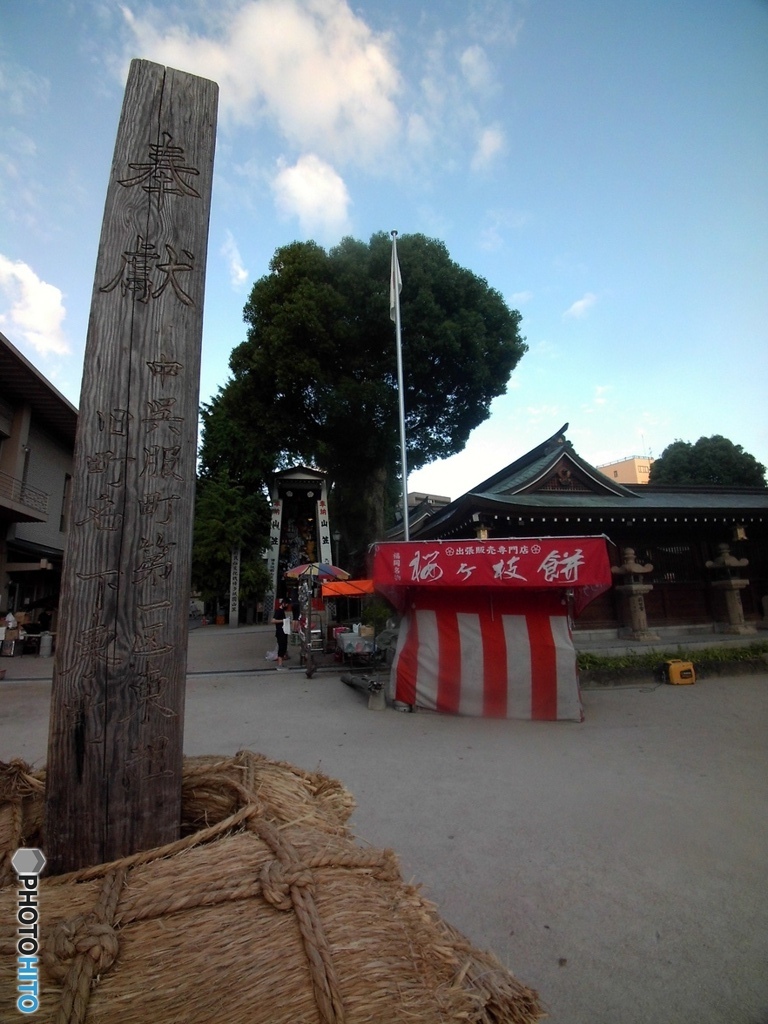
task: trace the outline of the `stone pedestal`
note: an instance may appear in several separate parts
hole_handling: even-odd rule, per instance
[[[654,588],[652,584],[629,583],[615,586],[615,591],[623,596],[626,602],[629,614],[630,628],[626,635],[633,640],[650,642],[659,640],[659,636],[648,629],[647,618],[644,600],[644,596]]]
[[[714,590],[718,590],[724,592],[728,622],[717,625],[718,631],[738,635],[747,635],[756,633],[756,627],[746,624],[743,611],[740,591],[748,586],[749,581],[742,579],[727,579],[714,581],[711,585]]]
[[[634,548],[625,548],[623,552],[623,561],[621,566],[612,568],[612,574],[627,581],[615,586],[615,591],[620,594],[626,602],[629,615],[630,629],[624,635],[641,642],[650,642],[659,640],[659,636],[648,629],[644,596],[653,589],[653,584],[641,582],[642,576],[652,571],[653,565],[640,565],[635,558]]]
[[[369,690],[368,705],[368,710],[386,710],[386,696],[383,687],[378,689]]]
[[[727,624],[718,624],[718,631],[740,635],[754,634],[757,628],[746,624],[744,616],[740,591],[749,586],[749,581],[739,577],[739,570],[748,565],[748,559],[738,559],[731,554],[729,544],[721,542],[718,546],[718,555],[716,559],[706,562],[706,567],[714,572],[717,577],[711,584],[713,590],[724,592],[728,620]]]

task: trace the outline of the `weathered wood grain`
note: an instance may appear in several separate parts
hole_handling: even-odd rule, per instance
[[[65,560],[52,696],[48,757],[46,853],[52,871],[59,872],[110,860],[175,839],[179,829],[185,676],[203,304],[218,89],[213,82],[138,59],[131,64],[110,177],[95,274],[76,442],[71,521]]]

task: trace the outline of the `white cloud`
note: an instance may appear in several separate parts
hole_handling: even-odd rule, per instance
[[[234,126],[274,131],[289,162],[309,152],[339,169],[354,166],[376,174],[399,174],[428,191],[436,159],[443,170],[471,166],[475,172],[489,168],[505,147],[505,135],[490,122],[484,105],[498,89],[498,50],[514,47],[521,24],[518,0],[488,0],[470,5],[456,25],[436,27],[441,19],[424,14],[419,26],[425,37],[415,42],[418,52],[417,79],[410,88],[399,69],[395,54],[411,52],[393,33],[373,30],[353,0],[221,0],[215,5],[193,0],[180,17],[178,7],[127,0],[122,9],[128,38],[120,72],[125,73],[129,57],[134,54],[216,80],[220,89],[220,121],[224,130]],[[264,134],[254,142],[264,155]],[[400,154],[394,169],[391,156]]]
[[[228,267],[230,279],[233,288],[237,290],[248,280],[249,272],[243,265],[239,249],[231,232],[227,231],[224,243],[221,248],[221,255],[225,257]]]
[[[494,77],[491,64],[484,49],[480,46],[475,44],[464,50],[459,59],[461,70],[466,81],[473,90],[485,92],[491,89],[494,83]]]
[[[4,148],[7,152],[11,152],[25,159],[31,159],[37,156],[38,148],[36,143],[31,137],[11,126],[6,132],[4,140]]]
[[[292,166],[288,166],[284,161],[280,162],[272,186],[277,208],[285,217],[297,217],[304,233],[310,235],[317,232],[334,238],[347,230],[350,198],[344,181],[332,167],[313,153],[302,157]]]
[[[221,118],[242,124],[273,123],[283,138],[300,151],[313,151],[329,159],[371,164],[388,149],[401,128],[395,98],[400,86],[399,75],[388,51],[389,37],[375,34],[344,0],[249,0],[217,19],[210,27],[210,39],[169,21],[161,24],[159,12],[138,16],[123,7],[124,16],[134,38],[130,49],[149,59],[216,80],[220,88]]]
[[[610,394],[613,390],[612,385],[595,385],[594,392],[591,402],[582,403],[581,410],[585,415],[592,415],[598,412],[604,411],[604,407],[609,404]]]
[[[542,405],[540,406],[527,406],[526,412],[529,419],[529,423],[536,424],[544,420],[556,420],[562,416],[562,413],[557,405]]]
[[[67,313],[63,304],[63,293],[56,287],[41,280],[28,265],[20,261],[12,261],[0,253],[0,295],[11,305],[7,312],[0,312],[0,325],[13,343],[15,336],[20,336],[42,355],[67,354],[71,351],[61,326]]]
[[[563,314],[564,318],[580,319],[584,317],[589,309],[597,302],[597,297],[594,293],[588,292],[583,297],[572,304]]]
[[[5,110],[11,116],[24,117],[31,109],[44,105],[48,100],[50,89],[50,84],[48,80],[22,67],[9,63],[0,63],[0,92]]]
[[[493,223],[484,227],[480,232],[478,243],[481,249],[488,251],[495,251],[501,249],[503,245],[503,240],[501,232],[497,223]]]
[[[434,133],[427,119],[422,114],[413,114],[408,119],[406,130],[406,137],[409,150],[415,149],[418,153],[424,152],[432,143],[434,139]]]
[[[498,250],[504,246],[511,232],[518,232],[526,223],[528,218],[524,213],[511,208],[496,208],[487,210],[484,216],[484,224],[480,231],[478,243],[483,250],[490,251]]]
[[[428,119],[432,120],[436,111],[441,111],[446,102],[453,87],[452,76],[448,69],[448,59],[446,52],[448,42],[445,31],[441,29],[435,32],[431,42],[425,48],[422,58],[423,68],[420,81],[421,100]]]
[[[490,126],[481,131],[474,154],[471,161],[471,170],[476,171],[485,169],[502,150],[504,146],[504,134],[498,126]]]
[[[468,22],[468,31],[475,37],[479,39],[488,47],[515,47],[525,23],[523,15],[528,5],[525,0],[484,0],[483,3],[469,5]]]
[[[0,222],[34,224],[39,212],[39,196],[40,192],[38,151],[36,142],[28,135],[7,122],[3,127],[3,144],[0,156]],[[2,69],[0,69],[0,111],[3,109]],[[8,109],[10,114],[13,107],[12,103]]]
[[[541,365],[547,363],[558,362],[561,360],[562,354],[560,347],[548,339],[541,339],[529,344],[529,352],[526,358],[532,359],[537,370],[540,372],[550,373],[551,369]]]

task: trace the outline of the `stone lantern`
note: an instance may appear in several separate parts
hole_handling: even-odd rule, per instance
[[[472,516],[472,523],[476,539],[484,541],[488,539],[490,526],[492,522],[492,516],[481,513],[474,513]]]
[[[718,546],[718,554],[716,558],[705,563],[707,569],[711,570],[715,577],[711,584],[712,589],[724,592],[728,621],[722,631],[737,634],[750,634],[756,632],[755,628],[745,623],[740,591],[749,586],[749,580],[740,577],[739,570],[749,564],[747,559],[738,559],[730,553],[730,544],[721,542]]]
[[[628,608],[630,625],[628,636],[632,639],[640,641],[656,641],[660,637],[648,630],[647,617],[643,596],[653,589],[653,584],[643,582],[643,577],[654,569],[652,565],[640,565],[636,560],[635,550],[630,547],[623,549],[621,566],[613,566],[611,572],[623,582],[615,584],[615,591],[625,599]]]

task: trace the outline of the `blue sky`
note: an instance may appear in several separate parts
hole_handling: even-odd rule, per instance
[[[227,381],[229,352],[245,337],[242,307],[277,246],[309,237],[328,247],[347,234],[367,240],[374,231],[421,232],[444,241],[455,260],[486,279],[521,313],[529,350],[463,453],[411,475],[409,488],[456,497],[554,433],[565,422],[578,453],[597,465],[635,454],[659,455],[670,442],[723,433],[768,465],[768,2],[757,0],[363,0],[188,0],[184,4],[102,0],[0,0],[0,330],[77,405],[99,231],[128,63],[137,56],[212,78],[220,85],[219,124],[210,233],[200,400],[205,402]],[[408,312],[406,280],[402,308],[406,373]]]

